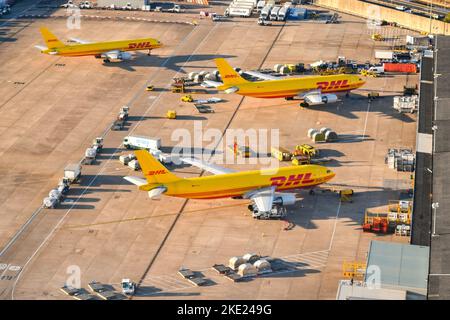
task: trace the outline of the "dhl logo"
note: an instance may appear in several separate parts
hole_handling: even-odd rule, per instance
[[[165,174],[168,172],[165,170],[150,170],[152,171],[148,171],[146,175],[149,176],[158,175]]]
[[[314,182],[314,179],[311,179],[312,173],[305,173],[307,174],[290,175],[289,177],[281,176],[277,177],[273,177],[270,179],[272,183],[272,186],[280,187],[297,186],[301,183],[308,184]]]
[[[128,46],[129,49],[137,49],[148,48],[152,46],[151,43],[152,42],[141,42],[139,43],[129,43]]]
[[[321,82],[317,82],[317,89],[327,90],[338,89],[343,89],[348,88],[351,86],[348,84],[348,80],[336,80],[338,81],[334,81],[328,82],[327,81]]]
[[[224,77],[225,79],[234,78],[238,78],[238,76],[233,74],[229,74],[231,75],[225,75]]]
[[[57,39],[48,39],[47,42],[52,42],[59,41]]]

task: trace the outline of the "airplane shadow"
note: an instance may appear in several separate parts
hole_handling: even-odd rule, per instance
[[[136,71],[135,67],[153,67],[151,66],[161,67],[181,73],[186,74],[186,73],[181,65],[189,61],[190,63],[200,61],[207,61],[211,60],[215,58],[229,58],[236,57],[233,55],[222,55],[204,54],[182,55],[178,55],[169,57],[165,57],[156,55],[149,56],[141,53],[135,53],[133,59],[117,62],[103,63],[104,66],[110,68],[120,68],[129,71]],[[198,67],[201,68],[206,69],[203,65]],[[189,66],[193,68],[196,66]]]
[[[369,101],[365,95],[352,93],[349,97],[343,98],[343,100],[337,103],[326,105],[308,106],[307,110],[313,110],[320,113],[325,112],[331,113],[349,119],[357,119],[360,117],[355,113],[367,112],[383,114],[386,117],[393,118],[408,123],[416,122],[414,115],[401,113],[392,108],[394,95],[381,97],[370,102],[370,108],[369,105]],[[368,103],[361,103],[361,100],[364,100]]]
[[[176,292],[164,291],[161,289],[156,287],[150,286],[139,286],[135,292],[135,296],[140,297],[152,297],[150,296],[157,297],[159,296],[164,297],[177,297],[198,296],[201,294],[198,292]]]
[[[301,190],[296,192],[304,198],[293,205],[286,207],[288,213],[285,220],[293,225],[292,229],[296,227],[300,227],[306,229],[317,229],[320,227],[313,221],[322,220],[334,220],[338,212],[340,221],[346,221],[347,225],[361,226],[364,220],[364,213],[366,208],[384,206],[388,204],[388,200],[402,199],[406,198],[409,190],[400,185],[401,180],[396,181],[399,187],[393,189],[389,187],[386,180],[383,187],[371,187],[366,191],[356,191],[353,197],[353,203],[343,203],[339,204],[340,201],[338,192],[333,192],[327,188],[335,186],[339,189],[354,188],[358,186],[346,185],[332,185],[314,189],[314,195],[309,194],[309,190]]]

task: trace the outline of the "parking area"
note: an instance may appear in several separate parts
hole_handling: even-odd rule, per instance
[[[227,101],[213,106],[215,113],[201,115],[193,106],[180,101],[181,94],[170,93],[171,78],[194,71],[215,69],[213,58],[224,57],[234,66],[246,69],[271,68],[277,63],[311,63],[318,60],[335,60],[339,55],[362,62],[374,59],[374,51],[390,44],[373,41],[365,20],[344,14],[340,24],[288,22],[268,27],[257,26],[255,19],[237,19],[221,22],[202,20],[197,25],[135,21],[109,21],[105,19],[83,19],[80,30],[67,30],[64,18],[14,20],[24,26],[11,39],[0,44],[0,88],[1,182],[0,247],[11,244],[0,260],[6,267],[1,272],[0,289],[1,299],[63,299],[67,297],[58,290],[68,278],[67,267],[79,266],[83,287],[93,280],[116,285],[125,277],[140,283],[140,290],[134,298],[247,299],[334,299],[344,261],[364,259],[370,240],[376,238],[397,241],[407,241],[403,238],[362,233],[364,209],[378,207],[398,198],[403,186],[409,184],[409,174],[395,171],[385,166],[384,157],[389,147],[415,147],[415,115],[401,115],[392,108],[392,97],[402,93],[404,85],[418,83],[418,77],[398,75],[367,79],[367,84],[337,104],[300,108],[296,100],[246,98],[209,91]],[[194,132],[194,121],[201,121],[203,129],[280,129],[280,145],[292,149],[297,144],[310,142],[307,133],[309,128],[330,127],[343,137],[339,142],[317,145],[332,161],[328,164],[337,175],[324,189],[353,188],[355,192],[353,203],[341,204],[337,195],[330,191],[316,193],[300,192],[302,200],[288,210],[287,220],[295,225],[292,230],[284,230],[287,221],[253,221],[245,200],[230,199],[198,201],[164,197],[153,201],[121,177],[134,173],[118,161],[123,137],[131,133],[160,137],[164,148],[169,150],[178,142],[171,139],[174,130],[181,128]],[[151,36],[167,45],[148,56],[142,51],[133,60],[105,65],[92,57],[66,58],[43,55],[32,46],[42,43],[38,30],[43,24],[62,39],[73,37],[96,41]],[[36,212],[49,190],[56,185],[66,164],[79,161],[94,137],[102,134],[112,122],[123,104],[131,106],[127,130],[106,132],[103,151],[95,165],[83,167],[82,183],[70,189],[67,199],[55,209]],[[291,269],[234,284],[211,270],[212,265],[219,263],[227,264],[228,258],[249,252],[281,258],[291,263]],[[209,286],[195,287],[176,275],[181,265],[200,272],[213,281]],[[201,175],[200,169],[185,167],[171,167],[179,176],[189,177]],[[386,26],[384,31],[396,38],[413,32]],[[258,168],[252,164],[234,164],[227,167],[243,170]],[[371,91],[380,92],[381,98],[369,103],[366,94]],[[178,118],[173,120],[164,117],[168,109],[177,110]],[[10,241],[25,223],[26,227],[14,241]],[[149,83],[157,89],[151,93],[144,90]]]

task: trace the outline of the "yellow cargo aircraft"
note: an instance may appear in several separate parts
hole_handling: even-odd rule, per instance
[[[243,78],[222,58],[216,58],[215,62],[222,79],[223,83],[211,81],[204,81],[207,85],[215,87],[228,93],[236,93],[245,96],[261,98],[280,98],[293,99],[295,96],[303,100],[302,106],[316,105],[336,102],[340,99],[333,93],[342,92],[347,93],[364,85],[365,81],[357,75],[352,75],[344,74],[324,76],[286,77],[280,78],[254,71],[244,71],[244,73],[254,77],[262,79],[264,81],[249,81]]]
[[[135,154],[142,169],[145,179],[129,176],[123,178],[138,186],[140,190],[147,191],[151,199],[163,194],[175,197],[194,199],[213,199],[230,197],[240,199],[251,199],[254,204],[248,207],[253,213],[253,217],[273,217],[277,210],[284,205],[294,204],[296,200],[295,194],[278,192],[292,189],[311,188],[328,181],[336,175],[331,170],[318,165],[310,165],[283,167],[275,170],[271,169],[238,172],[228,169],[193,158],[181,158],[181,161],[198,167],[215,175],[192,178],[181,178],[172,173],[157,160],[146,150],[136,150]]]
[[[53,55],[67,56],[71,57],[80,56],[87,56],[91,55],[97,58],[102,58],[105,63],[113,59],[122,60],[131,60],[131,55],[128,51],[148,50],[149,55],[152,49],[160,48],[163,44],[157,40],[152,38],[148,38],[102,42],[90,42],[74,38],[69,39],[78,44],[71,45],[67,45],[62,42],[46,28],[42,27],[40,31],[46,43],[47,47],[39,46],[34,46],[39,49],[40,49],[42,53]]]

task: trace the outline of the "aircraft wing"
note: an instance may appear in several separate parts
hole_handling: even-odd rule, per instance
[[[234,173],[237,171],[231,169],[225,168],[206,162],[200,160],[195,158],[181,158],[181,161],[192,165],[216,175]]]
[[[210,80],[206,80],[200,85],[207,88],[216,88],[223,85],[223,83],[222,82],[218,82]]]
[[[242,72],[253,77],[258,78],[264,80],[279,80],[280,78],[281,77],[277,77],[266,74],[256,71],[244,71]]]
[[[73,42],[80,44],[88,44],[93,42],[82,40],[83,39],[73,38],[69,38],[70,41]]]

